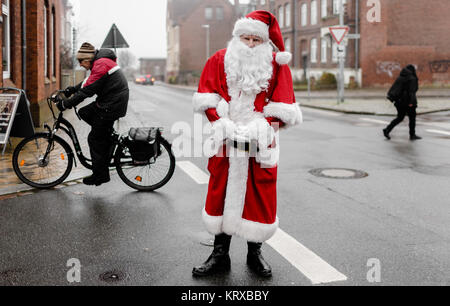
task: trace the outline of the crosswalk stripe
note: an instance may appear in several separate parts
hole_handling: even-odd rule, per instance
[[[197,184],[204,185],[209,183],[209,175],[208,175],[191,162],[187,161],[179,161],[178,163],[177,161],[177,166],[181,169],[193,179]]]
[[[347,277],[338,271],[313,252],[304,246],[292,237],[280,229],[276,233],[267,243],[269,245],[281,255],[305,276],[315,285],[341,281],[346,281]]]
[[[439,130],[429,129],[425,131],[432,133],[445,135],[450,136],[450,132],[443,131]]]

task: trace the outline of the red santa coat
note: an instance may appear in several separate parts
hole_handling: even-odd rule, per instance
[[[237,149],[222,146],[220,150],[222,154],[218,154],[210,158],[208,168],[210,175],[210,179],[205,207],[203,211],[203,220],[208,231],[214,235],[225,233],[229,235],[237,235],[249,241],[256,242],[263,242],[271,238],[277,230],[279,222],[277,215],[277,193],[276,189],[279,151],[278,143],[268,144],[261,154],[266,154],[267,159],[260,156],[252,157],[241,153],[229,152]],[[252,96],[245,95],[235,88],[229,88],[225,71],[225,59],[226,49],[219,51],[209,59],[203,71],[198,90],[193,99],[194,111],[205,114],[213,125],[218,124],[225,118],[239,124],[247,123],[255,127],[272,129],[269,124],[278,123],[284,128],[298,124],[302,121],[302,113],[295,99],[290,68],[286,65],[280,65],[276,62],[274,53],[273,72],[268,89]]]

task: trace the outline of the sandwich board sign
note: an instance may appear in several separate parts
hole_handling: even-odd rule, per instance
[[[330,27],[329,30],[333,38],[339,46],[343,42],[349,31],[349,27],[345,26],[337,26],[333,27]]]
[[[4,145],[2,154],[5,152],[6,146],[10,137],[27,137],[31,136],[35,133],[34,126],[29,107],[29,103],[23,90],[12,88],[0,88],[0,91],[5,92],[0,94],[0,145]],[[19,93],[8,93],[14,91]]]

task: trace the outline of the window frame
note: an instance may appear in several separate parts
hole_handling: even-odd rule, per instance
[[[321,63],[327,63],[328,61],[328,44],[329,38],[326,36],[325,36],[321,38]]]
[[[278,20],[280,28],[284,28],[285,27],[284,20],[284,6],[282,5],[281,4],[278,8]]]
[[[308,7],[307,3],[303,3],[301,6],[301,24],[302,27],[307,26],[308,22]]]
[[[311,18],[310,16],[310,21],[311,25],[316,25],[318,22],[318,11],[317,0],[312,0],[311,3],[310,10]]]
[[[7,30],[6,33],[3,33],[3,46],[6,53],[7,64],[6,69],[3,65],[3,60],[5,57],[5,52],[3,52],[2,57],[2,61],[3,79],[7,79],[11,78],[11,33],[10,10],[10,0],[5,0],[6,4],[2,2],[2,19],[4,15],[5,17],[6,15],[6,20],[7,21],[3,20],[3,27],[7,26],[6,27]],[[6,36],[6,48],[4,39]]]
[[[317,38],[312,38],[310,41],[310,59],[311,63],[317,63],[317,53],[318,47],[317,42]]]
[[[291,8],[290,3],[286,3],[284,7],[285,17],[285,25],[286,27],[290,27],[291,25]]]
[[[328,0],[321,0],[321,18],[326,18],[328,15]]]
[[[214,8],[212,7],[205,7],[205,16],[204,14],[205,20],[209,21],[214,19]],[[208,13],[207,15],[208,10],[210,10],[211,14],[210,18],[208,18]]]

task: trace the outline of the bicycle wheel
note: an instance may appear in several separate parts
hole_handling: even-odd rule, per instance
[[[64,140],[59,137],[55,136],[51,144],[49,134],[44,133],[40,133],[25,139],[15,149],[12,160],[14,171],[21,181],[35,188],[44,189],[55,187],[61,183],[67,178],[71,171],[73,166],[73,153],[69,145]],[[45,157],[48,148],[50,153]]]
[[[148,163],[142,166],[134,164],[127,147],[119,147],[116,153],[115,160],[116,168],[119,176],[125,184],[139,191],[153,191],[162,187],[167,184],[173,175],[175,168],[175,158],[171,149],[171,145],[163,138],[160,142],[160,154]]]

